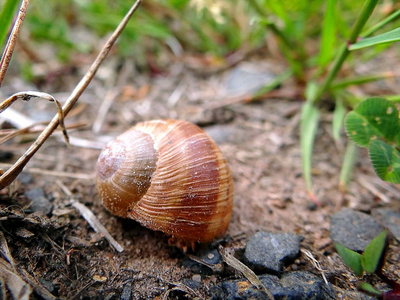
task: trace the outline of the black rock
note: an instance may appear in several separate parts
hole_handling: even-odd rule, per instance
[[[245,279],[239,280],[232,280],[226,281],[214,286],[210,290],[211,300],[224,300],[255,299],[264,300],[264,299],[268,300],[268,296],[264,291],[260,290]]]
[[[25,196],[31,200],[32,200],[36,199],[34,198],[45,197],[45,194],[43,189],[39,187],[38,187],[25,192]]]
[[[17,177],[16,179],[20,181],[21,183],[25,185],[31,183],[33,180],[33,176],[31,174],[27,173],[20,173]]]
[[[313,300],[322,299],[336,299],[335,294],[329,286],[328,287],[322,278],[309,272],[303,271],[295,271],[284,275],[280,280],[280,286],[273,282],[271,285],[270,275],[266,275],[260,276],[260,280],[264,285],[273,295],[275,299],[315,299]]]
[[[214,274],[215,270],[222,269],[222,265],[223,263],[222,258],[217,249],[203,249],[197,252],[195,256],[198,261],[193,260],[189,257],[185,257],[182,263],[183,266],[190,268],[193,272],[198,273],[202,275],[209,275]],[[205,262],[203,264],[199,262]],[[210,267],[206,266],[209,265]]]
[[[123,289],[120,299],[123,300],[129,300],[131,299],[132,289],[132,285],[131,281],[130,281],[126,283]]]
[[[32,212],[40,211],[44,213],[49,216],[50,216],[53,208],[53,204],[45,197],[44,190],[41,188],[35,188],[24,193],[32,202],[30,208]]]
[[[399,242],[400,242],[400,212],[394,211],[390,209],[378,209],[373,211],[373,215],[378,221],[382,225],[388,229]]]
[[[352,209],[344,209],[334,215],[333,215],[330,226],[330,235],[331,239],[354,251],[363,251],[370,241],[378,235],[383,229],[376,220],[367,214],[351,210]]]
[[[257,272],[266,272],[274,274],[279,274],[283,267],[293,262],[295,258],[299,255],[300,249],[300,242],[304,239],[302,236],[286,233],[259,232],[252,236],[246,246],[244,254],[244,260],[247,265]]]
[[[336,299],[335,293],[331,287],[326,285],[322,278],[309,272],[299,271],[286,274],[280,279],[276,276],[272,275],[262,275],[258,278],[274,297],[275,300],[284,299],[290,300],[303,299],[310,299],[314,300],[325,299]],[[256,299],[268,299],[266,293],[253,285],[248,281],[244,279],[232,280],[223,282],[209,290],[212,295],[211,299],[216,300]]]

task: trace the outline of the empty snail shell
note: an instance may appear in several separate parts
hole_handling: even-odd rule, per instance
[[[226,231],[231,217],[233,204],[233,182],[229,167],[214,141],[201,129],[192,123],[176,120],[157,120],[138,124],[119,136],[104,147],[98,159],[96,171],[96,185],[104,206],[113,214],[134,219],[144,226],[154,230],[161,231],[175,239],[177,244],[192,245],[197,242],[210,242],[217,237],[221,237]]]

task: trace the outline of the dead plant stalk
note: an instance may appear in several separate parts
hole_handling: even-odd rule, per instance
[[[65,116],[66,116],[76,103],[79,98],[91,81],[102,63],[110,51],[111,48],[124,29],[131,17],[140,5],[141,0],[136,0],[135,2],[106,43],[93,63],[85,75],[78,84],[73,91],[62,108]],[[28,162],[55,130],[59,124],[59,117],[57,114],[48,125],[41,133],[36,140],[11,168],[6,171],[0,178],[0,190],[12,183]]]

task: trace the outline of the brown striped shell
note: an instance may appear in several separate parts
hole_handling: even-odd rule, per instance
[[[226,231],[231,217],[233,202],[233,182],[229,167],[214,141],[201,129],[197,126],[188,122],[175,120],[158,120],[138,124],[106,145],[99,157],[96,170],[97,176],[96,182],[99,194],[104,206],[112,213],[119,216],[131,218],[151,229],[161,231],[188,245],[198,242],[209,242],[217,237],[221,237]]]

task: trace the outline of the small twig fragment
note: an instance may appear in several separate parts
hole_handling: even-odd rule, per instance
[[[64,172],[58,171],[54,171],[37,168],[29,168],[29,167],[24,169],[24,173],[25,172],[33,174],[37,174],[47,176],[61,177],[77,179],[86,180],[92,180],[95,178],[95,174],[78,173]],[[0,168],[8,168],[12,166],[11,164],[1,163],[0,164]]]
[[[3,233],[3,232],[0,231],[0,250],[3,257],[9,262],[12,267],[14,272],[15,272],[15,265],[14,260],[12,256],[10,250],[9,252],[8,244]]]
[[[12,55],[16,45],[18,36],[25,17],[27,8],[29,4],[29,0],[23,0],[17,17],[11,33],[6,45],[3,55],[0,62],[0,85],[1,87],[3,81],[10,62],[11,60]]]
[[[19,99],[21,100],[28,101],[33,98],[39,98],[52,102],[54,102],[57,108],[58,112],[59,120],[58,120],[63,133],[64,139],[68,147],[70,147],[69,140],[66,128],[64,122],[64,114],[63,110],[59,101],[49,94],[41,92],[33,91],[27,91],[23,92],[15,93],[7,99],[0,103],[0,113],[1,113],[17,100]]]
[[[109,233],[107,230],[100,222],[91,210],[77,200],[73,199],[72,194],[68,188],[63,184],[57,180],[57,183],[61,188],[65,194],[67,194],[70,198],[71,203],[73,207],[75,207],[94,230],[95,232],[103,234],[106,240],[119,252],[123,252],[124,250],[123,246],[118,243]]]
[[[30,295],[32,291],[30,286],[15,272],[11,268],[10,266],[4,259],[0,258],[0,278],[2,278],[7,286],[11,294],[13,299],[28,300]]]
[[[219,251],[225,263],[227,264],[244,275],[250,282],[251,283],[259,289],[265,292],[265,293],[270,300],[274,300],[274,296],[271,293],[264,285],[253,271],[240,261],[234,257],[234,255],[230,254],[228,249],[221,246],[219,246]]]
[[[311,262],[318,271],[322,273],[321,274],[324,280],[325,284],[329,286],[329,283],[325,275],[325,273],[319,262],[320,261],[317,261],[311,252],[307,250],[301,249],[301,252],[306,255],[306,256]]]
[[[54,300],[59,299],[50,293],[36,278],[31,275],[24,269],[20,268],[19,272],[22,276],[24,280],[30,284],[38,295],[42,298],[46,300]]]

